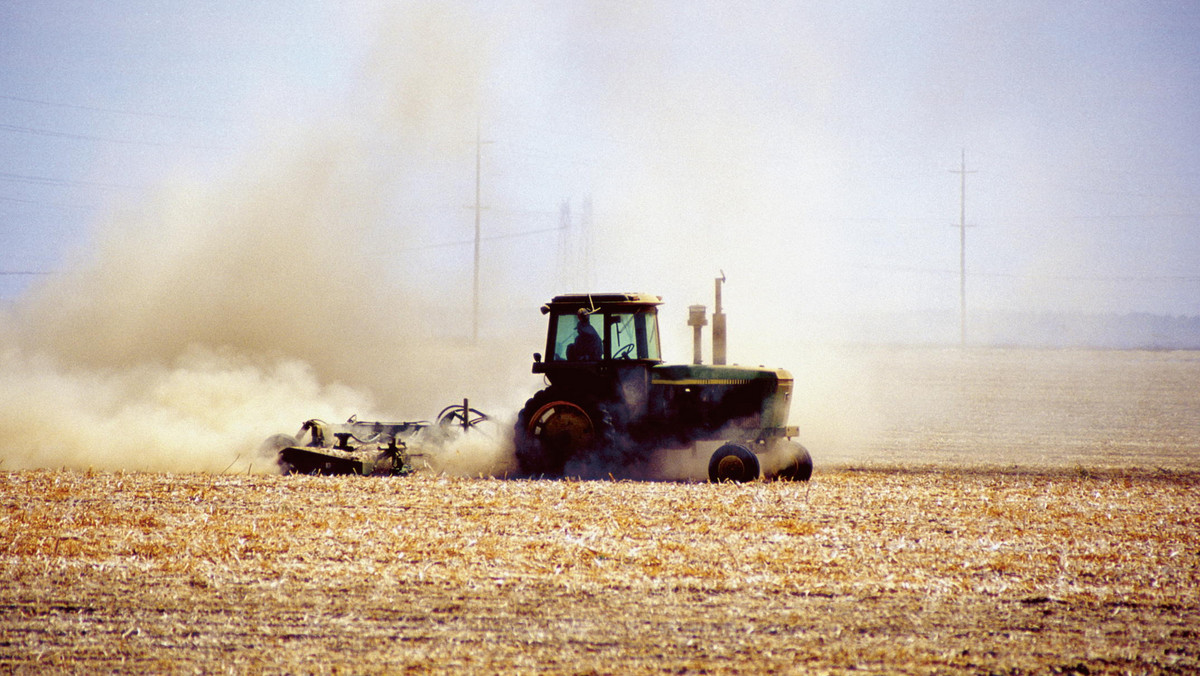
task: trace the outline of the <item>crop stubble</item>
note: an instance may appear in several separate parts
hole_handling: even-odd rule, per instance
[[[831,442],[816,448],[818,460],[860,466],[865,463],[1011,466],[1112,468],[1143,467],[1188,470],[1200,469],[1200,351],[1136,351],[903,348],[867,348],[840,355],[856,375],[847,377],[845,389],[831,397],[818,388],[806,388],[804,368],[797,368],[797,414],[802,429],[819,429],[826,419],[846,410],[850,421],[868,430],[858,444]],[[805,400],[814,393],[823,399]]]
[[[398,479],[85,473],[44,471],[0,474],[4,527],[0,542],[0,670],[80,670],[389,671],[443,669],[576,672],[834,670],[862,668],[893,672],[1071,670],[1133,672],[1200,669],[1200,556],[1194,474],[1144,472],[1098,473],[842,470],[818,475],[812,484],[715,485],[671,483],[470,480],[428,476]]]
[[[1196,504],[1200,353],[880,352],[866,373],[875,401],[854,401],[883,411],[867,457],[814,448],[818,469],[811,484],[714,485],[670,482],[514,481],[423,476],[389,479],[38,471],[0,473],[0,671],[231,671],[235,672],[428,671],[599,673],[673,672],[1104,673],[1200,672],[1200,506]]]

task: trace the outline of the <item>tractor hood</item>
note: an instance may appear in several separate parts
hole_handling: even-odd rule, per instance
[[[664,389],[668,399],[688,395],[698,398],[706,404],[705,409],[712,407],[720,411],[719,417],[729,420],[744,418],[747,424],[764,429],[779,429],[787,426],[793,382],[793,376],[785,369],[700,364],[702,365],[658,365],[650,369],[651,387]]]

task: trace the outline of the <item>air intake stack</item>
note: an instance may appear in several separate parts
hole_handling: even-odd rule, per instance
[[[694,364],[702,364],[702,328],[708,324],[706,316],[706,307],[703,305],[690,305],[689,312],[688,326],[693,327],[694,335]]]

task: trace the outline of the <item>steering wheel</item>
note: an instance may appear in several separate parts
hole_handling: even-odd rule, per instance
[[[632,342],[620,348],[617,353],[614,354],[614,359],[630,359],[632,350],[635,346]]]

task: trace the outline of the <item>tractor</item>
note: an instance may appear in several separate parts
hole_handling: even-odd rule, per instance
[[[621,468],[645,461],[655,452],[716,446],[708,462],[708,480],[746,482],[762,477],[806,481],[812,474],[812,460],[807,450],[793,439],[798,429],[787,425],[794,381],[788,370],[724,365],[724,315],[720,313],[720,279],[714,321],[714,365],[699,363],[700,322],[690,321],[696,328],[697,355],[694,364],[665,364],[661,356],[658,321],[660,297],[643,293],[571,294],[557,296],[540,308],[548,320],[545,354],[534,353],[532,371],[545,377],[548,385],[531,397],[518,415],[514,431],[516,456],[522,475],[533,477],[557,477],[565,475],[569,462],[594,467]]]

